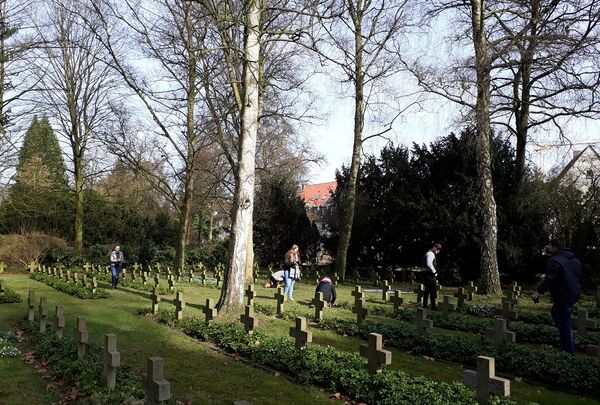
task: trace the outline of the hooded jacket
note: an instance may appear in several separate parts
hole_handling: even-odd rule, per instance
[[[538,288],[537,292],[542,294],[549,289],[554,302],[573,304],[580,300],[582,279],[581,264],[570,249],[565,248],[560,250],[551,257],[547,263],[545,279]]]
[[[336,290],[330,278],[324,277],[320,282],[316,289],[317,294],[319,292],[323,293],[323,299],[327,302],[334,304],[336,300]]]

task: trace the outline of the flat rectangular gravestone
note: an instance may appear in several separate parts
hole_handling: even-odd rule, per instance
[[[76,323],[76,333],[77,349],[78,359],[82,361],[85,355],[86,345],[89,342],[89,332],[87,331],[86,318],[78,315]]]
[[[283,287],[279,287],[278,286],[277,291],[274,295],[274,297],[276,301],[276,312],[278,316],[282,316],[284,311],[284,306],[285,298],[284,289]]]
[[[577,317],[572,319],[573,323],[576,324],[578,334],[583,335],[587,334],[588,329],[597,329],[597,321],[589,318],[588,312],[586,309],[579,307],[577,313]]]
[[[148,400],[148,404],[154,405],[158,405],[171,399],[170,387],[170,383],[164,379],[164,360],[160,357],[151,357],[147,359],[147,375],[145,380],[146,392]]]
[[[413,320],[413,324],[415,324],[417,329],[417,333],[420,335],[425,335],[427,332],[427,330],[433,328],[433,321],[426,318],[427,314],[426,309],[422,308],[417,308],[416,318]]]
[[[369,372],[372,374],[376,374],[381,372],[381,365],[390,365],[392,361],[392,355],[390,351],[384,350],[382,348],[382,335],[375,333],[370,333],[368,339],[368,344],[360,344],[360,356],[367,358]]]
[[[245,307],[245,314],[240,316],[240,321],[244,324],[244,328],[247,334],[252,334],[254,330],[258,324],[258,318],[255,316],[253,306],[247,305]]]
[[[307,326],[306,325],[306,318],[300,317],[296,317],[296,326],[294,329],[293,327],[289,329],[289,335],[295,339],[295,349],[301,350],[305,348],[308,343],[312,342],[312,333],[306,330]]]
[[[203,310],[203,312],[205,315],[205,323],[208,324],[217,317],[217,310],[214,306],[213,300],[211,299],[206,299],[206,304]]]
[[[506,379],[500,378],[495,376],[495,359],[491,357],[479,356],[477,359],[477,371],[470,370],[466,370],[463,375],[463,383],[468,386],[476,388],[476,396],[478,404],[488,404],[490,395],[495,395],[501,397],[506,397],[510,396],[510,381]]]
[[[491,339],[494,344],[499,347],[506,343],[514,343],[516,340],[516,333],[507,330],[506,320],[502,318],[495,318],[495,326],[492,328],[486,328],[486,336]]]
[[[61,305],[56,305],[55,310],[54,327],[56,338],[62,339],[64,331],[65,324],[65,320],[63,308]]]
[[[44,333],[46,332],[48,316],[48,306],[47,297],[43,296],[40,299],[39,307],[40,317],[39,331],[40,333]]]
[[[183,319],[183,311],[185,307],[185,301],[184,301],[182,292],[177,292],[175,301],[174,301],[176,308],[176,319],[179,320]]]
[[[30,322],[34,322],[35,320],[35,292],[31,290],[29,291],[28,300],[28,321]]]
[[[439,305],[441,309],[444,314],[448,314],[450,312],[455,311],[456,305],[450,302],[451,298],[449,295],[444,295],[443,298],[443,302]]]
[[[120,354],[117,350],[117,336],[114,334],[104,334],[104,374],[103,373],[104,380],[104,386],[109,389],[114,389],[116,386],[116,379],[117,369],[120,365]]]
[[[417,302],[418,304],[422,302],[422,300],[424,293],[424,288],[423,284],[418,284],[414,291],[416,293],[417,297]]]

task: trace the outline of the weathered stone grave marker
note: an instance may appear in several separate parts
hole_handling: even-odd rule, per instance
[[[510,302],[514,308],[515,307],[518,305],[518,299],[514,291],[510,290],[505,292],[505,297],[502,298],[502,301],[505,302]]]
[[[352,309],[352,312],[357,315],[357,324],[361,326],[368,315],[368,309],[366,306],[365,299],[363,298],[356,301],[355,300],[355,304]]]
[[[356,285],[354,291],[351,292],[351,294],[355,299],[355,306],[358,305],[358,301],[364,299],[364,292],[362,291],[362,287],[358,285]]]
[[[4,279],[0,279],[0,296],[4,295],[6,290],[5,287],[5,281]]]
[[[4,262],[0,262],[0,274],[4,273],[4,272],[6,268],[5,264]]]
[[[117,369],[120,365],[120,354],[117,350],[117,336],[114,334],[105,334],[104,337],[104,384],[107,389],[114,389],[116,386],[116,379]]]
[[[183,298],[183,293],[181,292],[177,292],[176,294],[176,298],[174,302],[176,307],[176,319],[179,320],[183,319],[183,311],[185,307],[185,302]]]
[[[206,299],[206,304],[203,310],[203,312],[205,315],[205,323],[208,324],[217,316],[217,310],[214,306],[214,304],[212,299]]]
[[[284,304],[285,300],[284,289],[283,287],[279,287],[278,286],[277,291],[274,295],[274,297],[276,301],[276,313],[278,316],[282,316],[284,311]]]
[[[95,276],[93,276],[92,279],[92,293],[96,293],[98,287],[97,280]]]
[[[148,404],[153,405],[158,405],[171,399],[170,387],[170,383],[164,379],[164,360],[160,357],[151,357],[147,359],[147,374],[145,383],[148,400]]]
[[[86,349],[86,344],[89,343],[89,332],[87,331],[86,318],[78,315],[76,323],[76,331],[77,351],[78,359],[81,360],[84,358]]]
[[[413,323],[416,327],[419,335],[425,335],[428,329],[431,329],[433,326],[433,321],[427,318],[427,313],[426,309],[422,308],[417,308],[416,318],[414,318]]]
[[[507,325],[510,325],[510,322],[518,320],[518,314],[513,305],[512,302],[507,300],[508,301],[502,301],[502,310],[503,318],[506,319]]]
[[[174,284],[173,275],[169,274],[167,277],[168,287],[169,291],[173,291],[174,289]]]
[[[30,262],[27,268],[28,268],[29,272],[30,273],[34,273],[37,269],[37,268],[36,264],[32,261],[33,262]]]
[[[153,288],[151,295],[152,305],[152,314],[157,314],[159,310],[159,304],[161,300],[158,289],[157,288]]]
[[[245,330],[247,334],[252,334],[254,329],[258,324],[258,318],[255,316],[253,306],[249,305],[246,305],[244,314],[240,316],[240,320],[244,325]]]
[[[62,305],[56,305],[55,310],[54,329],[57,337],[57,338],[62,339],[64,333],[65,321],[64,313]]]
[[[148,273],[144,271],[142,274],[142,283],[143,285],[147,285],[148,275]]]
[[[389,300],[388,294],[390,290],[390,286],[387,280],[385,280],[383,281],[382,290],[382,299],[384,302],[388,302]]]
[[[48,312],[48,305],[47,298],[46,296],[42,296],[41,298],[40,296],[39,309],[40,316],[39,331],[41,333],[45,333],[47,328]]]
[[[312,342],[312,333],[306,330],[307,326],[306,325],[306,319],[302,317],[296,317],[296,327],[289,328],[289,335],[295,339],[295,345],[296,349],[301,350],[305,348],[307,344]]]
[[[323,318],[323,310],[325,306],[325,302],[323,298],[323,293],[321,292],[317,292],[316,291],[315,296],[311,302],[315,309],[315,320],[316,322],[320,322]]]
[[[465,289],[467,296],[467,300],[469,301],[473,301],[474,293],[478,291],[478,288],[474,285],[473,281],[469,281],[467,286]]]
[[[517,281],[513,282],[511,286],[511,290],[513,293],[515,297],[519,298],[521,294],[522,287],[518,285]]]
[[[416,288],[413,290],[417,295],[417,302],[418,304],[422,303],[422,299],[424,294],[424,288],[423,284],[418,284]]]
[[[35,320],[35,292],[31,290],[29,291],[28,300],[28,321],[30,322],[34,322]]]
[[[253,306],[254,302],[255,293],[253,284],[249,284],[247,287],[247,289],[245,291],[245,296],[247,300],[246,306],[247,305]]]
[[[476,396],[478,404],[489,404],[489,395],[495,395],[501,397],[506,397],[510,396],[510,381],[506,379],[500,378],[495,376],[495,359],[491,357],[479,356],[477,359],[477,371],[471,370],[466,370],[463,375],[463,383],[468,386],[476,388]]]
[[[83,268],[86,273],[89,272],[91,267],[89,263],[87,261],[83,266]]]
[[[501,346],[505,343],[514,343],[516,340],[516,333],[507,330],[506,320],[502,318],[495,318],[495,326],[492,328],[486,328],[486,336],[497,346]]]
[[[575,323],[577,328],[578,335],[587,335],[588,329],[597,329],[597,324],[596,320],[589,318],[587,310],[583,308],[579,307],[577,313],[577,317],[571,319]]]
[[[403,304],[404,300],[401,295],[403,293],[398,289],[396,290],[395,290],[390,300],[393,304],[394,311],[394,315],[398,315],[397,314],[401,305]]]
[[[390,351],[384,350],[382,348],[382,335],[375,333],[370,333],[368,339],[368,344],[366,343],[360,345],[360,356],[367,358],[369,372],[372,374],[376,374],[381,372],[381,365],[390,365],[392,361],[392,355]]]
[[[443,302],[439,305],[441,309],[444,314],[448,314],[450,312],[455,311],[456,307],[456,305],[450,302],[451,298],[449,295],[444,295],[443,298]]]

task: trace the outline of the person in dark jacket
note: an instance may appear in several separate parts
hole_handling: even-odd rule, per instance
[[[435,311],[437,308],[436,302],[437,294],[437,270],[436,255],[441,251],[442,247],[441,243],[436,243],[427,251],[422,260],[422,275],[424,287],[423,304],[423,308],[427,308],[428,304],[428,297],[431,301],[431,309]]]
[[[533,301],[538,303],[540,295],[549,290],[554,303],[551,312],[555,324],[559,331],[561,344],[562,349],[572,355],[575,355],[575,340],[572,329],[571,320],[573,309],[580,299],[582,287],[582,281],[581,264],[572,251],[566,247],[563,239],[553,239],[547,248],[551,256],[547,264],[545,277],[543,281],[532,296]]]
[[[335,303],[336,299],[336,290],[335,286],[330,278],[326,276],[321,280],[316,288],[316,293],[320,292],[323,294],[323,298],[331,307]]]

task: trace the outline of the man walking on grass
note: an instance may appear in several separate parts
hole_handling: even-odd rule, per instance
[[[441,250],[443,246],[439,243],[435,243],[426,253],[423,258],[422,269],[422,274],[424,287],[423,308],[427,308],[429,297],[431,301],[431,309],[435,311],[437,308],[436,302],[437,294],[437,269],[436,256]]]

